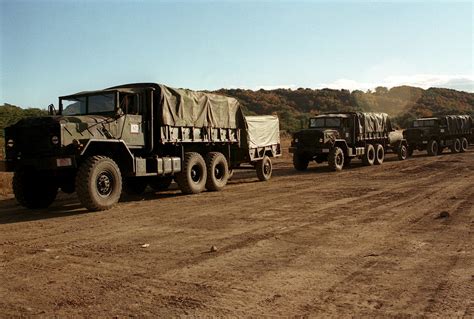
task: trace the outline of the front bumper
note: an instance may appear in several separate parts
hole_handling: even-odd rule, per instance
[[[316,155],[317,154],[328,154],[330,150],[330,148],[329,146],[325,147],[317,146],[313,146],[315,147],[290,147],[289,149],[289,153],[304,153]]]
[[[25,167],[32,168],[39,170],[52,170],[61,169],[76,168],[77,164],[76,160],[74,156],[56,156],[54,157],[35,158],[19,159],[14,161],[10,160],[0,161],[0,171],[7,172],[12,172],[16,169]]]

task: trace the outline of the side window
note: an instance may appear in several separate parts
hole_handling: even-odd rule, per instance
[[[140,102],[139,95],[137,94],[126,94],[122,96],[120,104],[121,109],[126,113],[135,115],[140,114]]]

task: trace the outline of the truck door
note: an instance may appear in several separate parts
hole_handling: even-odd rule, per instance
[[[120,107],[125,114],[118,120],[123,122],[118,126],[122,128],[121,139],[131,148],[142,148],[145,144],[144,138],[146,129],[146,125],[143,120],[144,98],[142,95],[138,94],[120,93]]]

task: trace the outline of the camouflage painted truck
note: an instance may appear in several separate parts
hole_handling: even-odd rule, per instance
[[[148,185],[157,190],[168,188],[174,178],[184,194],[200,193],[205,190],[218,191],[225,186],[234,168],[255,168],[259,180],[268,180],[272,173],[271,157],[281,156],[278,118],[274,116],[245,117],[237,100],[219,95],[174,88],[152,83],[138,83],[113,87],[105,90],[85,92],[59,97],[59,110],[50,107],[50,116],[24,119],[5,129],[6,149],[6,160],[0,163],[5,171],[14,172],[13,189],[17,201],[25,207],[34,209],[48,207],[54,200],[59,189],[67,193],[76,192],[81,203],[91,211],[105,210],[117,203],[123,190],[133,194],[142,193]]]
[[[444,116],[427,118],[420,118],[413,121],[410,128],[404,130],[403,134],[408,143],[408,152],[409,156],[413,155],[414,150],[425,151],[431,156],[441,154],[445,148],[450,148],[452,153],[464,152],[468,149],[469,141],[472,137],[473,131],[473,122],[471,117],[467,115],[448,115]]]
[[[330,168],[334,171],[339,171],[348,166],[353,158],[360,158],[365,165],[380,165],[384,162],[385,152],[396,152],[401,161],[407,158],[407,143],[402,137],[402,133],[393,130],[388,115],[384,113],[356,112],[339,113],[323,114],[310,119],[308,128],[295,133],[289,150],[293,155],[293,164],[296,169],[302,171],[307,169],[309,162],[314,161],[318,163],[328,162]]]

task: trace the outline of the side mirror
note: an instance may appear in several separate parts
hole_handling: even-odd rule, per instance
[[[48,107],[48,114],[51,115],[56,115],[56,110],[53,104],[50,104]]]

